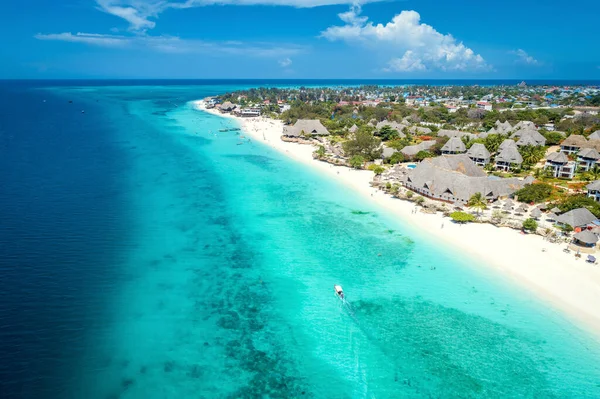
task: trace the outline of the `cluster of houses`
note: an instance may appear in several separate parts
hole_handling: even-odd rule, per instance
[[[218,99],[210,97],[205,99],[206,109],[216,109],[223,113],[229,113],[233,114],[237,116],[246,117],[257,117],[261,116],[264,105],[268,105],[267,101],[260,105],[255,104],[248,106],[241,106],[227,101],[220,103]],[[291,105],[283,102],[278,104],[279,112],[284,112],[290,109]]]
[[[408,169],[405,174],[401,174],[398,179],[405,187],[426,197],[447,202],[466,204],[475,193],[481,193],[488,201],[492,201],[510,196],[516,191],[533,182],[533,178],[529,177],[525,179],[511,178],[501,178],[490,176],[466,154],[456,154],[452,155],[444,155],[433,158],[428,158],[419,163],[412,169]]]

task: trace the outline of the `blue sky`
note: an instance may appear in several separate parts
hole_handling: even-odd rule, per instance
[[[506,0],[502,2],[490,2],[423,0],[418,1],[270,0],[8,0],[0,6],[0,78],[399,78],[431,78],[600,79],[600,44],[595,26],[600,12],[600,2],[596,0],[580,0],[573,6],[553,0],[541,2]]]

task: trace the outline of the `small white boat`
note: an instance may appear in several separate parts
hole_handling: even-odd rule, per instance
[[[334,289],[336,296],[337,296],[343,301],[345,301],[345,296],[341,285],[334,285]]]

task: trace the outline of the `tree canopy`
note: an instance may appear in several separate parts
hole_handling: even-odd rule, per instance
[[[474,216],[468,213],[459,211],[458,211],[451,213],[450,216],[455,222],[462,223],[471,222],[475,219]]]
[[[514,193],[515,197],[521,202],[530,203],[532,202],[537,203],[543,202],[551,196],[553,188],[550,184],[542,183],[535,183],[526,186],[519,190]]]
[[[342,144],[345,153],[350,157],[358,155],[363,156],[367,161],[371,161],[380,157],[382,152],[381,145],[381,140],[373,135],[368,129],[359,128],[352,138]]]
[[[596,202],[593,198],[588,197],[584,194],[575,194],[577,195],[572,195],[565,198],[556,205],[562,212],[566,212],[574,209],[581,208],[586,208],[593,214],[597,217],[600,217],[600,203]]]
[[[534,231],[535,232],[537,230],[538,224],[535,219],[529,218],[524,221],[523,220],[522,226],[524,230]]]

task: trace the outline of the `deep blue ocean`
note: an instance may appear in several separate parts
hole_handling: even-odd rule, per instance
[[[511,398],[600,398],[600,342],[561,313],[488,268],[477,265],[462,254],[431,241],[425,232],[394,218],[339,184],[236,132],[217,132],[235,122],[196,111],[189,101],[243,87],[353,84],[373,82],[295,81],[87,81],[46,82],[0,81],[0,398]],[[342,306],[331,290],[334,283],[342,283],[348,294],[350,307]]]

